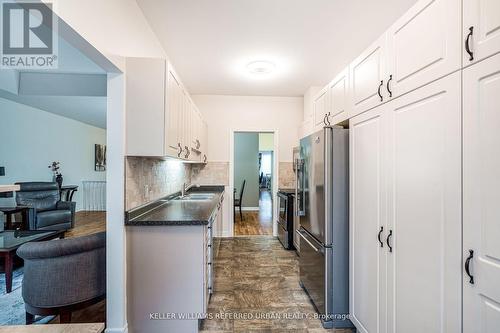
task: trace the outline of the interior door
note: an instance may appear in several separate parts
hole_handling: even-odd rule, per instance
[[[359,114],[376,106],[384,102],[387,98],[385,92],[384,86],[386,78],[386,61],[385,57],[386,49],[386,33],[380,37],[366,50],[356,59],[350,64],[350,75],[351,93],[350,97],[351,103],[352,116]]]
[[[342,72],[337,75],[330,83],[328,87],[330,96],[329,107],[328,111],[330,112],[329,120],[332,125],[348,119],[348,113],[350,105],[349,94],[349,69],[345,68]]]
[[[352,316],[352,321],[361,333],[378,333],[385,332],[384,310],[385,298],[385,265],[386,255],[384,245],[378,242],[377,235],[383,236],[386,228],[385,224],[384,207],[385,203],[383,171],[383,153],[384,133],[382,117],[383,105],[350,119],[349,143],[350,155],[350,287],[350,312]]]
[[[387,33],[387,42],[388,50],[387,55],[388,65],[385,89],[389,98],[398,96],[429,83],[457,70],[461,67],[461,50],[463,46],[460,29],[461,25],[461,3],[457,0],[420,0],[407,12],[391,26]]]
[[[463,0],[463,24],[462,41],[466,41],[469,37],[469,49],[472,53],[472,58],[470,53],[463,46],[463,62],[464,66],[477,62],[500,51],[500,1],[496,0]]]
[[[489,333],[498,332],[500,328],[500,193],[500,119],[499,107],[500,103],[500,54],[466,69],[463,74],[464,153],[463,180],[463,219],[463,259],[465,263],[469,256],[469,271],[474,281],[464,271],[463,280],[463,311],[464,333]]]
[[[388,232],[385,245],[388,251],[387,289],[388,333],[412,333],[431,332],[436,333],[461,332],[461,160],[461,76],[458,72],[385,104],[387,115],[387,190]]]

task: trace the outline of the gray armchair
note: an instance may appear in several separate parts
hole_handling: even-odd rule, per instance
[[[31,230],[65,230],[73,228],[74,224],[76,204],[75,202],[70,202],[60,201],[60,195],[57,183],[53,182],[21,182],[15,184],[20,185],[20,191],[16,192],[16,203],[19,205],[30,206],[28,228]]]
[[[60,315],[60,323],[67,323],[71,321],[71,312],[99,302],[105,298],[106,286],[106,240],[104,232],[81,237],[40,242],[31,242],[21,245],[16,254],[24,260],[24,276],[22,284],[22,295],[25,303],[26,315],[26,324],[34,323],[35,315]]]

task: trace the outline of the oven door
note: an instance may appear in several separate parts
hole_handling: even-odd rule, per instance
[[[288,232],[286,223],[282,222],[283,221],[278,221],[277,226],[278,224],[278,238],[281,243],[285,249],[289,249],[290,248],[289,237],[289,230]]]
[[[286,226],[287,222],[287,212],[288,206],[287,202],[289,197],[285,194],[278,192],[277,199],[278,197],[278,218],[279,222],[284,223]]]

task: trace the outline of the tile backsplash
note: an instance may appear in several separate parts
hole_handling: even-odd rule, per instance
[[[229,162],[209,162],[206,164],[196,164],[192,166],[192,175],[191,179],[193,184],[210,185],[222,185],[229,186]]]
[[[126,181],[125,185],[126,199],[126,211],[131,209],[170,194],[180,191],[183,183],[191,184],[191,171],[192,165],[173,160],[165,160],[141,157],[126,157]]]
[[[293,170],[293,162],[279,162],[279,176],[278,187],[281,188],[295,188],[295,184],[296,180],[295,174]]]
[[[126,211],[131,209],[160,198],[180,191],[183,183],[191,184],[212,185],[229,185],[229,162],[209,162],[206,164],[189,164],[174,160],[165,160],[142,157],[126,157],[126,181],[125,185],[126,199]],[[295,184],[295,176],[292,162],[279,162],[279,175],[278,186],[281,188],[294,188]]]

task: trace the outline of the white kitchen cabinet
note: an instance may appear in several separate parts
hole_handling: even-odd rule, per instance
[[[165,86],[164,77],[166,62],[162,59],[126,58],[126,65],[126,147],[127,155],[132,156],[164,156],[165,117],[164,102]]]
[[[180,158],[182,153],[181,136],[181,119],[182,111],[180,106],[182,105],[182,87],[172,67],[169,64],[167,74],[167,90],[165,94],[166,98],[165,104],[166,110],[166,119],[168,119],[165,125],[166,132],[165,139],[166,155]]]
[[[461,331],[461,178],[461,74],[457,72],[384,105],[387,127],[386,168],[388,226],[386,244],[392,251],[387,252],[387,333],[403,332],[408,333],[427,332],[444,333]]]
[[[126,98],[126,112],[127,116],[126,129],[126,150],[128,156],[172,157],[197,162],[201,160],[200,154],[192,153],[196,146],[196,140],[200,135],[201,121],[201,115],[188,93],[181,83],[171,64],[164,59],[146,58],[126,58],[126,87],[127,91]]]
[[[386,79],[386,35],[385,33],[380,37],[376,41],[351,63],[349,79],[351,88],[350,90],[351,112],[350,117],[354,116],[382,104],[387,98],[385,87]]]
[[[397,333],[428,332],[461,332],[461,324],[461,95],[461,81],[460,72],[455,73],[350,119],[350,166],[351,170],[350,189],[350,264],[351,284],[350,299],[353,322],[361,332]]]
[[[201,150],[200,162],[205,163],[208,161],[208,126],[206,122],[202,119],[202,124],[201,131],[202,129],[200,150]]]
[[[383,89],[388,99],[396,97],[436,80],[461,68],[461,50],[463,46],[461,35],[461,4],[459,0],[420,0],[387,30],[387,51],[385,55],[387,63],[386,75],[383,79],[385,85]]]
[[[382,314],[384,310],[385,298],[385,272],[386,250],[383,243],[379,243],[377,235],[383,236],[386,229],[385,205],[384,158],[383,148],[385,140],[382,106],[350,119],[350,248],[350,307],[351,319],[361,333],[372,333],[385,332],[385,322]]]
[[[315,130],[321,128],[325,125],[325,119],[327,115],[328,111],[329,90],[327,85],[321,90],[320,90],[314,98],[313,103],[314,127]]]
[[[350,102],[349,95],[350,88],[349,87],[349,68],[346,68],[338,74],[328,85],[329,102],[328,112],[329,116],[328,116],[330,124],[336,124],[345,120],[348,119],[349,115]]]
[[[465,42],[462,49],[463,59],[463,65],[466,66],[479,61],[487,57],[500,52],[500,1],[496,0],[463,0],[463,18],[462,41]],[[468,47],[470,52],[466,52]]]
[[[464,264],[468,263],[468,272],[464,268],[463,277],[463,333],[497,333],[500,328],[500,233],[500,157],[499,153],[500,149],[500,54],[487,59],[464,70],[463,77],[463,116],[464,120],[463,133],[463,258]]]

